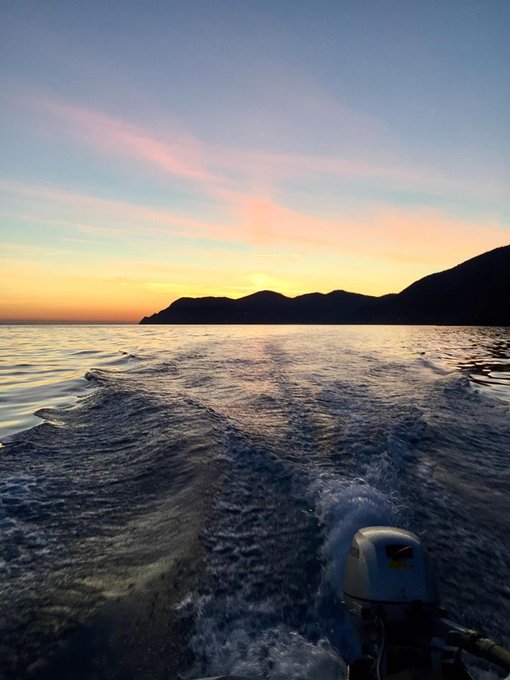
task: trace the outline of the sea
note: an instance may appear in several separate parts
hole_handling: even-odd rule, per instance
[[[354,533],[363,526],[394,525],[417,532],[430,552],[448,617],[510,645],[510,328],[414,326],[61,326],[0,326],[0,677],[7,679],[186,680],[229,673],[270,680],[331,680],[345,677],[345,664],[357,654],[357,643],[342,603],[344,561]],[[482,662],[467,661],[475,678],[496,677]]]

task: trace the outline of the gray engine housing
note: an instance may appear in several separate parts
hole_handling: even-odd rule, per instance
[[[418,601],[429,604],[438,603],[439,599],[438,591],[426,549],[416,535],[408,531],[391,527],[375,526],[361,529],[355,535],[349,550],[344,579],[344,594],[349,598],[375,604],[404,604]]]

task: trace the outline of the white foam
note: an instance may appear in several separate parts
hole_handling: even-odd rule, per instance
[[[338,680],[345,677],[345,665],[328,640],[322,639],[315,643],[308,641],[297,633],[282,629],[272,629],[265,632],[256,643],[251,645],[247,658],[233,666],[232,672],[237,674],[246,675],[263,672],[266,680],[286,680],[291,677],[295,680]]]
[[[316,511],[324,532],[324,540],[322,551],[324,565],[323,578],[341,600],[343,596],[343,576],[348,549],[356,532],[363,527],[377,525],[390,525],[393,521],[394,509],[387,496],[360,479],[350,481],[323,475],[310,487],[310,493],[315,502]]]

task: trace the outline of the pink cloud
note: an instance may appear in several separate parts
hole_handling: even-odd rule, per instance
[[[223,243],[237,243],[264,250],[290,248],[295,255],[303,255],[315,250],[338,256],[353,256],[435,267],[448,266],[494,247],[509,244],[510,234],[496,221],[481,223],[455,218],[429,208],[401,209],[393,207],[369,208],[352,218],[328,219],[288,208],[263,193],[257,196],[239,194],[231,202],[224,220],[215,222],[195,219],[174,213],[128,202],[100,198],[56,187],[21,184],[0,179],[0,190],[9,198],[20,197],[19,206],[14,202],[13,211],[37,222],[64,225],[78,232],[122,237],[127,240],[135,235],[148,234],[162,237],[203,238]],[[26,199],[30,199],[33,213],[26,215]]]
[[[237,221],[243,240],[257,247],[278,246],[290,246],[307,250],[316,249],[340,256],[352,255],[363,258],[372,258],[435,267],[450,266],[487,250],[510,243],[510,233],[502,228],[496,221],[481,223],[458,219],[428,208],[402,209],[392,207],[368,209],[356,218],[346,219],[325,219],[286,208],[264,197],[247,197],[238,208]]]
[[[508,245],[510,241],[510,232],[506,230],[494,219],[482,223],[451,217],[435,209],[427,208],[412,210],[405,210],[393,208],[383,208],[374,212],[373,219],[379,228],[379,237],[371,245],[384,257],[425,264],[433,264],[439,267],[452,265],[488,250],[504,245]]]
[[[207,170],[205,166],[200,143],[190,135],[181,130],[172,134],[169,139],[161,140],[150,131],[143,129],[128,122],[88,108],[72,105],[48,98],[39,103],[39,106],[69,126],[71,132],[78,134],[83,140],[92,145],[101,153],[105,152],[123,157],[133,157],[155,166],[172,175],[197,182],[210,182],[216,179]]]
[[[191,183],[196,191],[225,205],[242,202],[248,193],[277,195],[287,180],[315,180],[322,175],[342,180],[367,181],[390,189],[423,191],[433,195],[480,195],[497,195],[499,189],[479,181],[457,178],[416,166],[403,160],[389,131],[378,121],[348,109],[321,92],[316,92],[313,97],[294,90],[285,92],[281,105],[290,95],[295,104],[320,120],[321,111],[342,130],[342,134],[370,141],[368,147],[373,150],[371,155],[348,152],[325,154],[287,153],[264,150],[245,149],[206,143],[174,121],[155,128],[144,127],[97,110],[68,103],[42,92],[17,94],[16,101],[46,114],[58,122],[59,139],[64,132],[104,156],[138,161],[129,168],[152,168],[179,180]],[[247,127],[256,126],[256,121],[247,121]]]
[[[335,155],[330,156],[293,153],[280,153],[264,150],[250,150],[207,144],[176,124],[161,130],[146,129],[122,119],[88,108],[70,104],[49,96],[24,95],[19,97],[24,104],[46,112],[59,121],[59,136],[65,130],[103,155],[134,159],[181,179],[202,185],[203,190],[226,201],[235,200],[245,185],[276,189],[279,183],[287,179],[313,177],[320,173],[344,178],[383,180],[399,187],[416,186],[432,189],[438,185],[438,178],[408,167],[396,160],[385,162]],[[327,101],[326,105],[337,113],[340,126],[353,127],[356,116],[336,103]],[[357,135],[365,128],[373,133],[374,122],[356,122]]]

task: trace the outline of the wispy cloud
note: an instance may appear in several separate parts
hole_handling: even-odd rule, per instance
[[[288,180],[310,178],[315,180],[322,175],[355,181],[375,181],[384,186],[399,190],[417,190],[435,195],[465,190],[465,184],[448,176],[442,176],[404,161],[397,152],[387,153],[383,162],[379,155],[355,154],[349,152],[325,154],[286,153],[260,149],[239,148],[205,142],[181,125],[174,122],[152,127],[143,126],[107,113],[63,101],[44,93],[36,95],[26,93],[18,96],[19,102],[58,122],[59,139],[65,134],[92,149],[99,155],[112,158],[136,160],[142,167],[151,168],[179,180],[192,183],[198,190],[227,202],[234,202],[242,195],[261,188],[277,193]],[[352,122],[363,116],[346,110],[338,104],[327,101],[325,106],[336,111],[339,125],[354,129],[359,137],[366,128],[373,135],[387,135],[388,131],[372,122]],[[470,187],[474,191],[482,189],[479,183]]]
[[[373,215],[373,220],[378,226],[378,231],[372,235],[374,239],[370,245],[380,256],[398,260],[404,259],[409,263],[429,264],[437,267],[453,265],[487,250],[510,244],[510,230],[506,229],[496,219],[479,222],[453,217],[438,210],[427,207],[411,210],[398,209],[394,207],[387,207],[376,210]]]
[[[429,207],[399,208],[394,206],[370,207],[351,218],[326,219],[292,210],[263,197],[248,197],[240,207],[236,222],[244,240],[256,247],[292,247],[302,252],[321,251],[338,257],[353,256],[363,259],[372,258],[398,263],[415,264],[436,268],[452,266],[481,252],[510,243],[510,231],[497,221],[479,222],[460,219]]]
[[[213,182],[216,178],[209,173],[205,167],[200,143],[189,134],[181,130],[172,130],[171,135],[160,138],[151,131],[139,127],[125,120],[107,115],[99,111],[62,102],[55,99],[47,98],[38,103],[39,107],[53,116],[66,126],[69,132],[79,136],[81,140],[92,146],[101,154],[111,154],[121,157],[133,158],[155,166],[172,175],[197,182]]]
[[[4,215],[10,207],[16,217],[63,226],[78,232],[104,235],[119,236],[148,231],[156,235],[172,235],[186,237],[193,236],[197,237],[213,232],[218,225],[212,222],[190,218],[183,215],[127,201],[113,200],[86,194],[65,188],[48,185],[26,184],[0,178],[0,191],[4,196]],[[27,210],[27,201],[30,201],[31,210]],[[11,199],[22,199],[17,202]],[[37,204],[37,211],[33,209]]]
[[[186,241],[195,240],[194,248],[199,249],[196,239],[248,247],[265,257],[281,257],[289,248],[293,257],[304,257],[315,251],[339,255],[351,255],[420,263],[435,266],[449,265],[493,247],[507,244],[510,240],[510,233],[496,220],[485,222],[462,220],[435,209],[419,207],[405,209],[392,206],[370,206],[351,217],[325,218],[289,208],[265,195],[239,194],[235,202],[231,202],[223,220],[213,221],[192,219],[182,215],[144,205],[92,196],[59,187],[30,185],[0,179],[0,194],[4,194],[4,205],[9,206],[13,197],[23,199],[11,206],[15,217],[55,226],[100,238],[120,238],[127,244],[151,257],[159,256],[155,250],[139,242],[140,235],[162,238],[170,237]],[[25,206],[28,200],[32,206],[32,212],[27,212]]]

